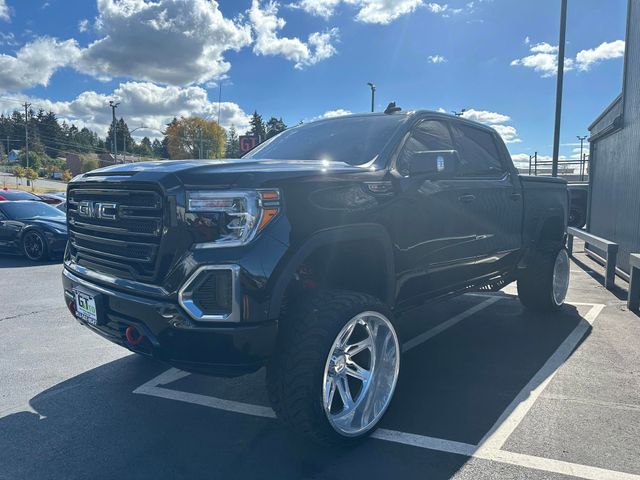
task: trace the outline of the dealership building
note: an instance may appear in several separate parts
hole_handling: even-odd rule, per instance
[[[640,0],[629,0],[628,7],[625,54],[622,92],[589,127],[590,135],[590,192],[587,227],[590,233],[619,244],[618,265],[623,273],[629,274],[629,253],[640,253]]]

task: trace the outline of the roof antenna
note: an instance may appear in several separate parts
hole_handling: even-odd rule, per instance
[[[401,111],[401,108],[396,106],[396,103],[394,102],[390,102],[386,108],[384,112],[386,114],[392,114]]]

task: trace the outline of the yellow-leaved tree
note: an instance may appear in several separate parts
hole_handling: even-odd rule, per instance
[[[226,136],[225,130],[215,121],[193,116],[186,118],[174,119],[167,127],[164,133],[168,152],[171,159],[201,159],[222,158],[224,155]]]

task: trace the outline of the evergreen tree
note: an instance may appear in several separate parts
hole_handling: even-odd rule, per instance
[[[240,158],[240,147],[239,138],[236,129],[234,125],[232,125],[229,130],[227,134],[226,144],[225,149],[225,158]]]
[[[287,126],[283,121],[281,117],[278,119],[274,117],[271,117],[266,124],[266,140],[272,137],[285,130],[286,130]]]
[[[265,141],[266,137],[266,128],[261,115],[258,114],[255,110],[249,123],[250,123],[251,127],[247,134],[257,136],[259,137],[259,142]]]

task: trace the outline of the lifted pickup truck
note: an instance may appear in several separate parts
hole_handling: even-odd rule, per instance
[[[68,243],[63,272],[64,296],[73,315],[91,330],[137,353],[152,356],[184,370],[221,376],[239,376],[266,366],[269,396],[277,416],[299,433],[325,443],[351,442],[374,430],[390,403],[399,373],[401,351],[395,328],[402,313],[423,303],[475,290],[497,290],[517,280],[519,296],[525,307],[553,312],[563,304],[569,281],[569,265],[564,243],[568,209],[567,185],[560,179],[519,176],[499,135],[492,129],[464,119],[428,111],[358,115],[322,120],[292,128],[261,144],[240,160],[166,161],[111,166],[76,177],[68,186]]]

